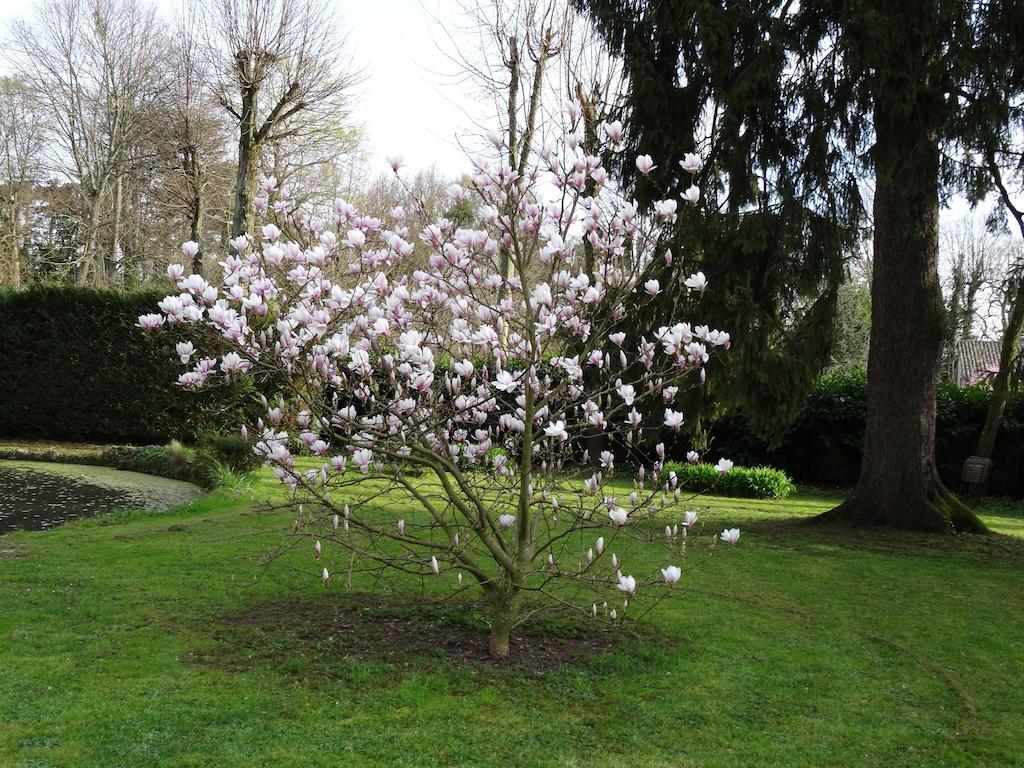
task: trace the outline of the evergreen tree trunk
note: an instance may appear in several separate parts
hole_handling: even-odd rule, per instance
[[[915,26],[897,13],[878,56],[886,60],[876,84],[873,115],[876,140],[871,156],[875,167],[874,226],[871,328],[868,367],[867,420],[860,478],[849,500],[821,517],[863,524],[883,524],[906,529],[940,532],[987,530],[975,514],[944,487],[938,475],[935,456],[936,384],[945,321],[938,275],[938,141],[932,120],[940,94],[931,93],[937,85],[918,82],[913,74],[930,51]]]

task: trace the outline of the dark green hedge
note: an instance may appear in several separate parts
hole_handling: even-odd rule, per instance
[[[174,342],[186,339],[186,330],[176,329],[147,334],[136,326],[138,315],[156,311],[157,303],[166,293],[158,289],[129,293],[80,287],[44,286],[0,295],[0,437],[145,444],[173,439],[191,440],[206,432],[235,431],[245,411],[254,410],[257,398],[250,385],[216,385],[198,392],[182,390],[174,382],[183,369],[174,352]]]
[[[798,483],[849,486],[856,482],[860,466],[866,411],[866,378],[862,374],[821,380],[807,397],[804,409],[775,448],[753,434],[741,413],[723,417],[712,428],[713,451],[745,465],[764,464],[782,468]],[[937,390],[937,458],[940,474],[948,487],[957,491],[963,461],[972,454],[982,427],[990,398],[989,392],[981,387],[961,388],[942,382]],[[993,458],[994,464],[988,492],[993,495],[1024,497],[1024,407],[1024,392],[1015,392],[1010,395]]]

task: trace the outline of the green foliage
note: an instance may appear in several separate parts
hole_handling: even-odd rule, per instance
[[[262,511],[257,518],[239,497],[215,492],[186,509],[83,522],[42,533],[9,534],[0,548],[0,691],[0,765],[93,768],[116,766],[463,766],[467,768],[663,768],[667,766],[973,766],[1018,768],[1024,748],[1024,689],[1016,672],[1024,663],[1022,510],[1018,504],[984,520],[1007,535],[996,538],[914,536],[867,528],[841,531],[798,523],[839,503],[839,497],[801,494],[783,502],[700,498],[700,520],[690,536],[709,537],[724,527],[740,527],[741,541],[706,558],[687,556],[679,590],[635,624],[618,631],[614,648],[586,652],[573,663],[537,674],[518,665],[459,661],[460,641],[486,629],[486,616],[454,593],[451,579],[428,579],[425,600],[395,601],[390,591],[418,595],[419,579],[398,573],[369,604],[351,603],[343,574],[346,558],[314,560],[307,539],[283,548],[281,537],[294,521],[295,510]],[[353,650],[362,628],[407,628],[419,636],[438,626],[452,637],[432,652],[394,651],[401,637],[377,654]],[[664,554],[658,546],[640,550],[625,572],[659,577]],[[378,499],[383,514],[415,524],[418,511],[394,494]],[[351,592],[357,595],[379,585],[376,572],[355,570]],[[560,630],[543,614],[546,647],[564,644]],[[262,472],[258,492],[280,494],[281,484]],[[318,581],[321,564],[339,574],[325,590]],[[913,608],[893,595],[914,595]],[[274,728],[260,727],[273,712]]]
[[[261,462],[247,442],[243,440],[239,434],[233,433],[223,435],[211,432],[204,432],[199,438],[194,449],[194,460],[199,478],[209,485],[219,485],[218,480],[231,476],[245,475],[259,467]]]
[[[677,462],[666,462],[665,472],[675,472],[681,490],[704,494],[708,493],[726,497],[768,499],[785,499],[794,492],[795,487],[785,472],[766,466],[761,466],[749,468],[737,466],[723,475],[716,470],[714,466],[706,463],[692,464],[684,464]]]
[[[173,442],[170,446],[155,445],[138,447],[128,446],[112,446],[104,450],[103,455],[104,464],[117,469],[143,473],[191,482],[197,482],[193,451]]]
[[[182,389],[174,383],[182,368],[174,352],[174,343],[189,338],[185,329],[172,329],[149,335],[136,326],[138,315],[153,312],[165,292],[157,289],[128,293],[80,287],[44,286],[0,294],[0,348],[3,354],[0,378],[3,406],[0,410],[0,433],[3,437],[146,444],[163,443],[171,439],[195,440],[200,434],[234,430],[247,413],[255,414],[259,399],[250,383],[221,384],[196,392]]]
[[[871,323],[871,307],[870,288],[866,282],[850,280],[839,287],[830,363],[828,371],[829,375],[849,375],[866,369]]]
[[[757,436],[744,416],[736,413],[723,417],[711,428],[716,452],[743,464],[764,463],[782,468],[800,484],[850,486],[856,481],[860,468],[865,427],[867,384],[864,372],[823,378],[806,398],[802,412],[774,444]],[[939,473],[947,487],[957,490],[963,461],[972,454],[983,425],[991,393],[983,387],[960,388],[944,381],[937,388],[936,454]],[[1024,476],[1018,469],[1024,465],[1024,392],[1010,392],[993,458],[994,465],[989,487],[990,494],[1024,497]]]
[[[664,286],[675,285],[698,268],[705,271],[712,285],[696,306],[681,305],[678,291],[664,291],[654,312],[628,314],[636,333],[647,333],[674,318],[704,323],[733,333],[731,349],[713,364],[704,407],[744,407],[765,430],[786,424],[799,410],[801,398],[828,362],[837,288],[844,278],[843,261],[854,247],[864,216],[857,174],[838,138],[834,91],[814,78],[817,67],[793,67],[801,30],[790,26],[795,9],[783,12],[776,3],[710,3],[703,0],[575,0],[589,12],[606,43],[619,56],[630,81],[628,148],[616,162],[638,201],[677,196],[693,182],[702,188],[697,209],[686,206],[666,243],[675,256],[671,266],[657,259],[648,270]],[[685,152],[702,152],[706,163],[695,179],[678,166]],[[632,161],[642,152],[651,155],[658,167],[646,179],[637,174]]]
[[[191,482],[206,488],[233,486],[237,484],[240,478],[258,467],[260,462],[240,437],[206,436],[201,438],[194,447],[186,446],[177,441],[172,441],[166,446],[157,445],[137,447],[129,446],[112,446],[104,449],[101,460],[104,465],[124,470],[138,472]]]

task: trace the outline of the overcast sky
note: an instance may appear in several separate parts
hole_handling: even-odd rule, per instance
[[[348,35],[356,65],[367,76],[358,90],[354,117],[365,127],[372,157],[383,168],[384,156],[401,153],[411,168],[423,168],[435,164],[449,176],[456,176],[469,166],[454,138],[471,125],[465,114],[473,108],[472,100],[454,76],[455,69],[438,44],[446,41],[447,35],[434,19],[446,19],[451,27],[458,26],[461,13],[456,0],[334,0],[342,30]],[[5,35],[10,22],[20,16],[30,16],[35,0],[0,0],[0,27]],[[158,6],[169,15],[175,4],[172,0],[159,0]]]
[[[341,29],[348,35],[355,64],[366,76],[356,95],[354,117],[366,129],[372,170],[384,170],[384,156],[401,153],[411,171],[435,165],[446,175],[455,178],[470,167],[455,138],[473,130],[471,117],[480,107],[459,77],[457,68],[443,50],[452,48],[449,35],[458,35],[465,22],[458,0],[334,0]],[[5,34],[11,19],[29,15],[36,0],[0,0],[0,29]],[[961,217],[969,209],[963,198],[956,198],[942,216],[944,224]],[[158,6],[169,16],[175,6],[174,0],[158,0]]]

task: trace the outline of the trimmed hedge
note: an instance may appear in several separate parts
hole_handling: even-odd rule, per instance
[[[135,326],[139,315],[154,311],[166,292],[154,289],[130,293],[73,286],[44,286],[0,294],[0,394],[0,437],[145,444],[162,443],[175,439],[193,441],[202,433],[233,432],[247,413],[256,413],[257,395],[250,384],[215,385],[197,392],[184,390],[174,383],[182,368],[174,352],[175,342],[187,339],[187,329],[170,329],[151,336]]]
[[[836,486],[852,486],[857,480],[861,462],[866,413],[866,377],[860,374],[821,380],[807,397],[804,409],[775,446],[754,434],[743,414],[733,414],[719,419],[710,429],[715,452],[744,464],[768,464],[784,469],[797,483]],[[949,383],[940,383],[937,394],[936,454],[939,473],[948,488],[957,491],[963,461],[972,454],[983,424],[991,394],[983,387],[959,388]],[[1024,396],[1024,392],[1010,392],[993,458],[994,463],[988,494],[1024,498]]]
[[[682,464],[678,462],[667,462],[664,469],[666,475],[670,472],[675,472],[679,487],[686,491],[732,497],[767,499],[783,499],[794,493],[795,487],[785,472],[770,467],[762,466],[748,468],[736,466],[725,474],[719,473],[714,466],[706,463],[694,464]]]

